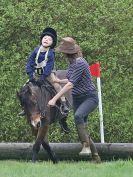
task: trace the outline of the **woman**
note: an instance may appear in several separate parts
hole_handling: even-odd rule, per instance
[[[73,106],[75,122],[80,140],[82,144],[82,149],[79,155],[83,155],[88,156],[92,155],[92,159],[98,162],[100,161],[100,157],[99,156],[96,148],[92,140],[88,134],[87,129],[87,120],[88,116],[91,112],[95,110],[98,105],[98,98],[96,89],[93,83],[92,82],[88,63],[86,61],[82,56],[80,49],[80,48],[76,43],[74,39],[70,37],[67,37],[63,38],[60,44],[57,48],[56,50],[63,53],[66,57],[70,63],[67,74],[67,79],[61,80],[57,79],[56,82],[61,83],[66,83],[66,84],[59,93],[56,94],[48,103],[49,106],[55,106],[57,100],[63,95],[71,89],[72,89]]]

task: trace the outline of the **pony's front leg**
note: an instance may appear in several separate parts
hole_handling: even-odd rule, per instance
[[[41,141],[39,141],[37,140],[33,146],[32,151],[32,162],[36,162],[39,150],[40,150]]]
[[[50,158],[53,162],[55,164],[59,163],[58,162],[57,158],[55,154],[51,149],[49,145],[49,143],[47,143],[44,141],[42,141],[42,145],[43,147],[47,152]]]

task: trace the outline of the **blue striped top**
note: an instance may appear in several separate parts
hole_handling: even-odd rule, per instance
[[[83,58],[77,58],[75,62],[69,65],[68,71],[67,74],[67,78],[72,84],[73,82],[74,88],[73,86],[72,93],[73,95],[77,95],[86,93],[90,93],[92,91],[96,91],[96,88],[92,81],[90,72],[89,65],[85,59]]]

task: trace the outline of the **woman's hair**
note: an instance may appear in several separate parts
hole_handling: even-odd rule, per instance
[[[77,53],[71,54],[64,54],[69,58],[75,59],[83,56],[81,51],[80,49]]]

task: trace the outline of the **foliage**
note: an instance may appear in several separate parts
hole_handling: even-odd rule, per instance
[[[133,142],[133,128],[133,111],[132,106],[133,102],[132,85],[131,79],[132,81],[133,55],[133,7],[132,0],[123,1],[123,0],[116,1],[112,0],[85,0],[81,1],[77,0],[49,0],[45,1],[41,0],[36,1],[30,0],[29,1],[23,0],[1,0],[0,17],[0,34],[1,32],[0,41],[1,45],[0,52],[0,132],[0,141],[33,141],[34,139],[31,135],[31,133],[26,121],[17,117],[17,113],[21,110],[16,94],[22,85],[26,82],[27,78],[25,71],[25,65],[28,56],[35,46],[39,45],[40,34],[45,26],[51,26],[57,30],[58,34],[58,42],[62,37],[69,36],[74,37],[80,45],[84,56],[89,63],[99,61],[101,65],[101,73],[102,95],[105,132],[105,138],[106,142]],[[73,115],[69,115],[69,122],[71,129],[71,133],[67,136],[60,133],[60,129],[58,125],[54,125],[54,133],[50,128],[50,141],[77,141],[77,136],[73,119]],[[89,122],[89,129],[91,134],[95,141],[100,142],[98,109],[94,113],[90,115]],[[56,56],[56,69],[66,69],[68,63],[64,60],[63,56],[57,53]],[[97,81],[94,79],[95,85]]]

